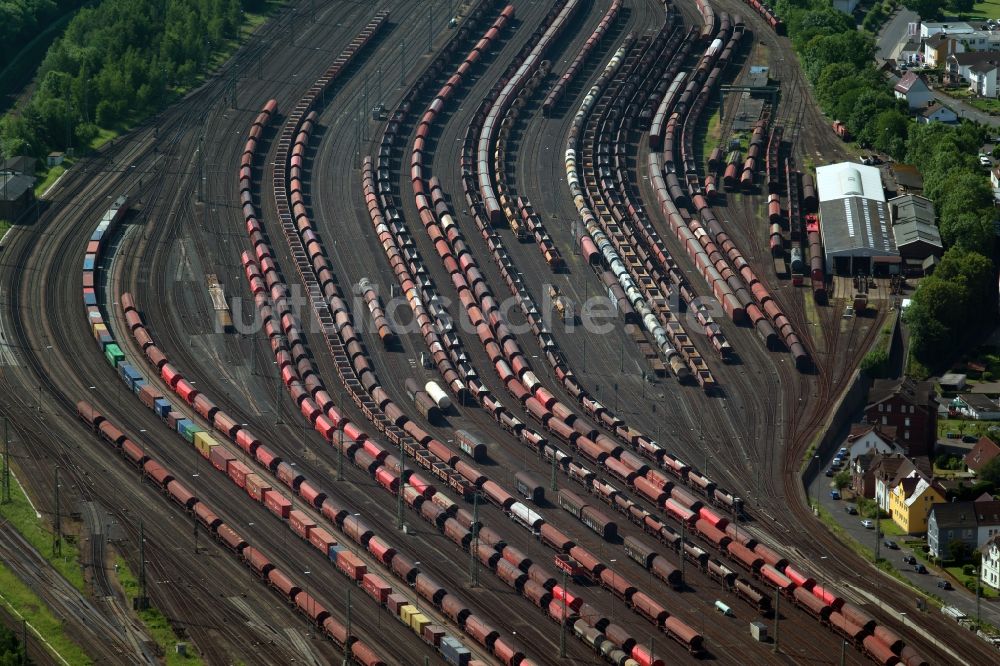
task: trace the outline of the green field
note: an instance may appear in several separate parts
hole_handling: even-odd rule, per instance
[[[980,18],[984,19],[991,18],[995,19],[1000,18],[1000,0],[988,0],[984,2],[979,2],[975,4],[972,12],[969,18]]]
[[[65,661],[74,665],[84,665],[92,663],[85,652],[64,634],[60,620],[56,618],[42,600],[10,570],[0,564],[0,602],[11,611],[12,615],[26,620],[30,626],[34,628]],[[29,642],[38,642],[36,635],[29,635]]]
[[[0,504],[0,516],[3,520],[3,528],[13,527],[44,557],[53,565],[56,570],[81,592],[85,591],[84,577],[79,562],[79,551],[74,541],[69,541],[64,537],[61,549],[63,555],[57,558],[51,556],[52,548],[52,530],[47,517],[39,519],[28,502],[25,493],[16,479],[12,479],[11,490],[11,503]]]
[[[945,569],[960,585],[964,586],[967,581],[971,581],[973,585],[973,592],[976,578],[974,575],[966,575],[963,571],[963,566],[944,567]],[[998,597],[998,592],[990,587],[980,584],[980,597],[987,599],[993,599]]]

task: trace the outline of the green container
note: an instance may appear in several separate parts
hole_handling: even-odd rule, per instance
[[[113,367],[117,368],[118,364],[123,361],[125,357],[117,344],[112,343],[105,346],[105,355],[107,360]]]

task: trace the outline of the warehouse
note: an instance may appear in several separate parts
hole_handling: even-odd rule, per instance
[[[882,275],[898,271],[900,259],[890,227],[889,213],[878,168],[845,162],[817,168],[817,185],[819,204],[820,223],[826,270],[837,275]]]
[[[940,258],[943,253],[943,245],[938,228],[935,223],[935,214],[933,203],[924,197],[911,193],[888,200],[894,240],[906,268],[915,270],[919,270],[926,259],[932,256]]]

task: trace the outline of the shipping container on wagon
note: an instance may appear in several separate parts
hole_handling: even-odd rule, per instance
[[[476,461],[481,461],[485,459],[487,455],[487,448],[485,436],[477,431],[471,431],[463,429],[456,429],[455,436],[461,450],[471,457]]]

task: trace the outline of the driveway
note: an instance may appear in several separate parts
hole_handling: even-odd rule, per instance
[[[919,15],[911,10],[903,8],[891,17],[883,26],[876,40],[876,56],[884,60],[890,58],[898,45],[907,38],[908,23],[919,21]]]
[[[947,574],[931,566],[927,566],[928,574],[919,574],[914,571],[914,567],[903,562],[903,557],[912,554],[912,550],[902,545],[903,537],[888,537],[892,541],[899,541],[900,550],[890,550],[883,545],[887,537],[880,533],[879,556],[887,560],[915,587],[942,599],[945,604],[962,610],[968,617],[975,619],[977,615],[975,594],[958,585],[952,590],[945,590],[937,587],[937,582],[943,578],[955,583]],[[820,505],[828,511],[849,536],[870,550],[875,549],[875,530],[862,527],[860,516],[847,514],[845,508],[853,502],[831,499],[830,494],[832,479],[820,474],[809,489],[810,498],[818,498]],[[878,579],[888,575],[877,571],[871,566],[858,574],[858,581],[842,581],[877,593]],[[980,601],[981,619],[1000,628],[1000,604],[984,597]],[[824,470],[830,465],[828,460],[823,465]],[[891,521],[884,519],[883,524]]]

